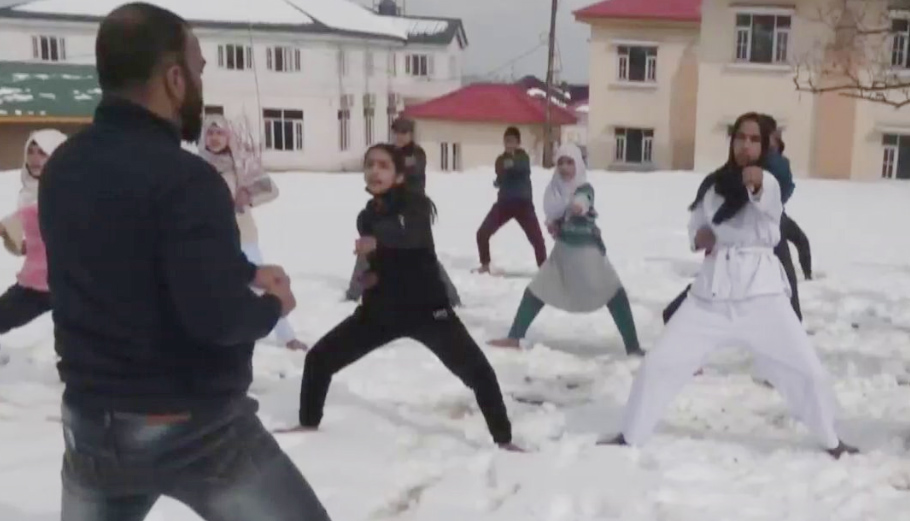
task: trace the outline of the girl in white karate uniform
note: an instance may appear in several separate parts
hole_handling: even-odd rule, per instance
[[[789,301],[790,287],[782,266],[772,250],[780,240],[780,221],[783,210],[778,183],[773,176],[759,168],[768,145],[770,131],[760,126],[758,114],[748,113],[735,122],[728,163],[712,175],[715,179],[693,204],[689,229],[693,249],[707,254],[689,296],[668,324],[661,340],[647,355],[633,384],[619,437],[602,440],[603,444],[640,445],[650,437],[669,404],[712,352],[726,346],[740,346],[751,351],[762,373],[785,398],[794,416],[804,422],[827,451],[834,457],[857,451],[840,440],[834,428],[835,398],[826,373]]]

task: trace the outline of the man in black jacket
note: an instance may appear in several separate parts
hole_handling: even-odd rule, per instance
[[[92,125],[57,150],[46,166],[39,195],[41,229],[46,241],[60,374],[65,384],[62,415],[65,443],[62,516],[63,521],[142,521],[162,494],[184,502],[208,521],[330,519],[309,485],[256,417],[257,403],[246,396],[252,377],[252,346],[296,306],[286,274],[278,267],[256,268],[243,257],[229,191],[217,172],[203,160],[181,149],[180,140],[196,140],[201,130],[203,60],[199,44],[186,22],[171,12],[139,2],[117,8],[100,25],[96,43],[98,78],[104,94]],[[266,292],[257,297],[250,285]]]

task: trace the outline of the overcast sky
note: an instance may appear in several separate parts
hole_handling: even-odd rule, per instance
[[[493,79],[497,78],[506,79],[532,73],[543,79],[546,71],[546,38],[551,0],[398,0],[406,3],[406,13],[417,15],[457,17],[464,21],[470,45],[467,50],[466,74],[480,75]],[[587,82],[587,40],[590,32],[588,26],[575,22],[570,12],[596,2],[596,0],[560,0],[557,23],[558,63],[561,68],[560,79],[572,82]],[[0,6],[18,3],[23,0],[0,0]],[[357,0],[371,7],[374,0]]]
[[[516,78],[526,74],[534,74],[543,79],[546,71],[546,35],[548,31],[551,0],[398,0],[405,2],[406,14],[436,16],[458,17],[464,21],[470,45],[467,51],[466,74],[487,75],[508,79],[514,74]],[[590,31],[588,26],[576,22],[570,12],[593,3],[597,0],[560,0],[557,20],[558,62],[561,66],[561,79],[571,82],[587,82],[588,49],[587,42]],[[529,55],[512,63],[515,58],[532,50],[540,44],[544,44]],[[374,0],[360,0],[365,5],[372,6]]]

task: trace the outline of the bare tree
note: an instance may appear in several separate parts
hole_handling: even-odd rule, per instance
[[[821,36],[797,62],[794,80],[797,90],[817,94],[832,93],[900,108],[910,103],[910,54],[907,49],[910,44],[910,0],[818,0],[810,19]]]

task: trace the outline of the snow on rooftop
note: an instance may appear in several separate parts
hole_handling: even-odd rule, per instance
[[[284,0],[186,0],[145,0],[153,4],[172,11],[189,21],[204,21],[234,23],[279,24],[312,24],[314,20]],[[102,17],[127,1],[123,0],[37,0],[15,7],[16,11],[40,14],[57,14]],[[343,2],[347,0],[317,0],[322,3]]]
[[[208,22],[296,25],[308,25],[318,22],[336,30],[378,35],[406,40],[408,32],[391,18],[379,15],[350,0],[216,0],[146,0],[151,3],[175,12],[190,22]],[[35,0],[26,4],[15,7],[16,11],[40,14],[58,14],[103,17],[115,8],[123,4],[127,0]]]
[[[25,94],[20,91],[11,93],[0,95],[0,103],[11,102],[29,102],[34,100],[34,96],[30,94]]]
[[[403,40],[407,38],[407,31],[396,24],[393,19],[378,14],[350,0],[285,0],[290,4],[294,5],[314,19],[336,30],[348,31],[394,37]],[[211,1],[209,0],[196,0],[200,1]]]
[[[385,17],[392,21],[402,30],[411,36],[420,35],[437,35],[445,32],[449,26],[449,22],[444,20],[416,19],[401,17]]]
[[[540,89],[536,88],[528,89],[527,94],[533,97],[538,98],[547,98],[546,92]],[[551,97],[551,103],[557,105],[561,107],[566,108],[566,104],[560,100],[555,97]]]

